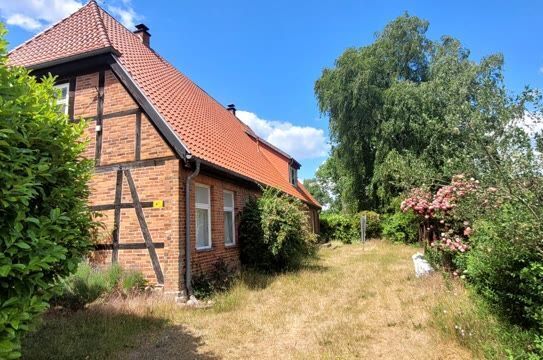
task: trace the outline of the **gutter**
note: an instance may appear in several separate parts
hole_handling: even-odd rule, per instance
[[[187,177],[185,187],[185,199],[186,205],[185,214],[186,212],[185,233],[186,237],[185,240],[185,280],[186,296],[188,300],[192,294],[192,290],[191,255],[191,240],[190,233],[191,235],[190,226],[191,222],[190,209],[191,211],[190,202],[190,187],[192,179],[199,175],[200,169],[200,160],[196,158],[196,167],[193,173]]]

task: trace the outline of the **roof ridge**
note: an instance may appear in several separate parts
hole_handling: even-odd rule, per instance
[[[90,0],[86,6],[89,5],[94,4],[93,8],[97,15],[100,23],[102,32],[109,46],[114,47],[110,39],[103,19],[100,11],[101,7],[97,4],[95,0]]]
[[[80,12],[84,9],[90,4],[95,2],[95,0],[90,0],[88,3],[82,6],[71,14],[50,25],[26,41],[20,44],[8,52],[8,56],[13,52],[26,45],[32,42],[59,25],[64,22],[70,18],[74,15]]]
[[[221,108],[231,116],[234,116],[237,120],[241,122],[236,116],[232,114],[225,108],[223,104],[222,104],[209,93],[204,89],[197,83],[191,79],[181,71],[165,58],[152,48],[148,46],[148,48],[157,58],[168,66],[172,69],[180,74],[194,84],[198,89],[204,93],[210,98]],[[101,6],[97,5],[99,9],[100,9],[134,36],[137,37],[137,35],[132,31],[125,26]],[[103,20],[102,16],[99,17],[104,21]]]

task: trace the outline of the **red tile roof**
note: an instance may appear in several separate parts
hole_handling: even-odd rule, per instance
[[[91,1],[70,16],[16,48],[9,55],[9,61],[11,65],[32,66],[107,49],[113,49],[120,54],[117,59],[130,75],[136,84],[180,138],[193,156],[264,184],[277,188],[310,204],[320,206],[300,182],[297,187],[292,186],[284,175],[260,149],[258,139],[247,134],[248,126],[244,124],[209,95],[150,48],[144,45],[139,38],[97,5],[95,1]]]

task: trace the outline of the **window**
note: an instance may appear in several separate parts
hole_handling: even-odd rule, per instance
[[[211,249],[211,228],[210,195],[210,190],[209,186],[201,185],[197,184],[195,196],[196,198],[195,205],[196,209],[195,213],[196,221],[196,249]]]
[[[293,186],[297,186],[297,169],[292,166],[289,166],[289,178],[290,182]]]
[[[59,108],[59,111],[64,114],[68,114],[69,100],[69,83],[65,83],[61,84],[55,85],[55,88],[59,89],[60,91],[59,97],[57,99],[57,104]]]
[[[224,232],[225,236],[224,240],[226,245],[235,245],[235,222],[234,203],[235,205],[234,198],[234,193],[230,191],[223,191],[224,205]]]

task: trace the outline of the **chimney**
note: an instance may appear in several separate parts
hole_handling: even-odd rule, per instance
[[[148,47],[150,47],[150,33],[148,32],[149,28],[145,25],[144,24],[140,24],[135,26],[136,28],[137,29],[133,32],[141,39],[142,43]]]
[[[235,104],[231,104],[227,105],[227,110],[231,112],[235,117],[236,113],[236,109]]]

